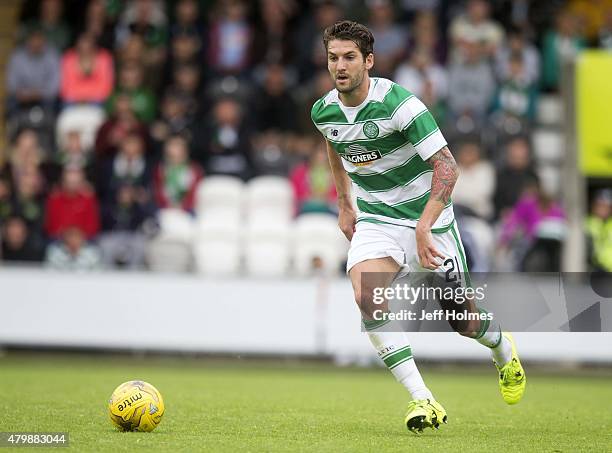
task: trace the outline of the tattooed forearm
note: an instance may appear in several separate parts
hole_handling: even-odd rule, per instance
[[[431,157],[428,162],[433,168],[432,184],[430,197],[445,204],[448,203],[459,173],[458,166],[449,150],[446,146]]]

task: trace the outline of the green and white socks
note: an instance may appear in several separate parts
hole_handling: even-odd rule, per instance
[[[400,328],[394,329],[389,322],[363,321],[365,326],[370,340],[377,351],[378,355],[395,377],[408,391],[414,400],[433,398],[432,394],[425,384],[416,365],[412,355],[411,347],[406,334]]]
[[[510,361],[512,357],[512,346],[509,340],[503,336],[499,322],[493,321],[486,319],[480,321],[480,330],[474,338],[477,342],[489,348],[490,348],[492,358],[499,367],[501,367]],[[485,309],[479,308],[480,313],[487,313]]]

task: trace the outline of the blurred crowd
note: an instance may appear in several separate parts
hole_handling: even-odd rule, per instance
[[[155,215],[160,209],[174,208],[192,212],[198,184],[210,175],[230,175],[246,180],[258,175],[287,176],[295,189],[295,213],[335,211],[335,194],[322,140],[310,122],[310,106],[333,86],[326,69],[326,57],[321,38],[322,29],[344,17],[367,23],[375,35],[375,67],[372,75],[391,78],[420,97],[440,123],[463,174],[452,196],[473,270],[558,270],[565,215],[557,194],[546,190],[539,181],[531,140],[540,95],[559,92],[562,64],[587,47],[612,48],[612,1],[446,0],[311,0],[172,0],[25,1],[16,42],[6,72],[6,124],[8,149],[4,150],[0,175],[0,218],[3,261],[44,262],[56,268],[145,267],[147,242],[156,232]],[[590,238],[592,265],[612,272],[612,195],[605,190],[594,195],[586,228]]]

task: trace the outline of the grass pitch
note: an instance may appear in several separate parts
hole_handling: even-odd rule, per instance
[[[423,369],[426,382],[449,413],[449,423],[436,432],[429,430],[420,437],[408,432],[402,422],[408,395],[385,369],[338,369],[330,366],[243,362],[239,360],[219,363],[204,360],[174,359],[45,356],[11,355],[0,359],[0,431],[69,431],[71,449],[77,451],[184,451],[239,452],[312,451],[320,452],[521,451],[569,452],[582,451],[612,451],[612,379],[610,375],[568,377],[531,373],[527,366],[528,385],[524,400],[517,406],[505,406],[498,391],[494,368]],[[115,430],[108,419],[106,401],[117,384],[133,379],[143,379],[155,385],[165,398],[166,412],[160,425],[153,433],[120,433]]]

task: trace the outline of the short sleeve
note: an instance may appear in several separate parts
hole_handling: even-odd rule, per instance
[[[413,145],[417,152],[424,161],[428,159],[438,151],[448,144],[447,143],[435,120],[427,108],[420,100],[413,96],[407,103],[406,107],[402,109],[401,115],[398,119],[399,123],[398,128],[407,140]]]

